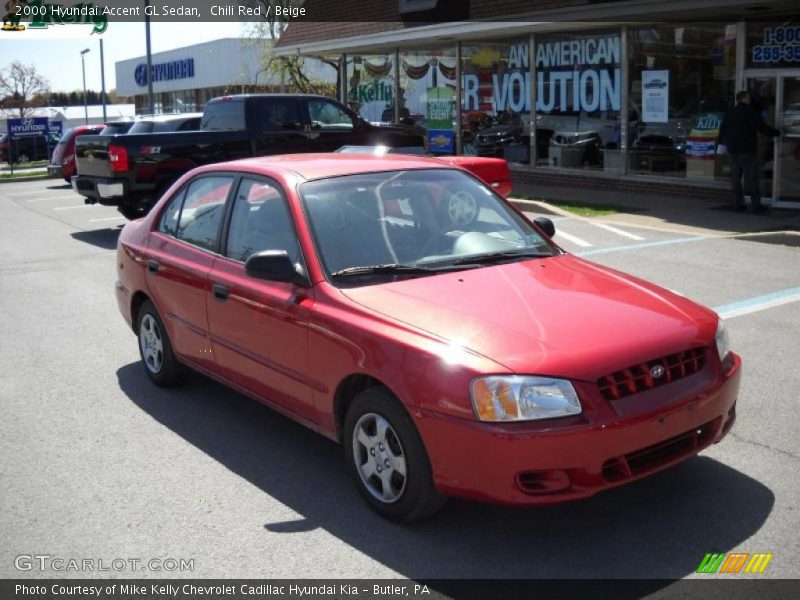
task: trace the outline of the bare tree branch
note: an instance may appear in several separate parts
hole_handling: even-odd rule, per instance
[[[33,106],[42,105],[43,99],[49,91],[49,81],[38,73],[33,65],[25,65],[18,61],[14,61],[6,68],[0,71],[0,93],[3,97],[2,103],[5,107],[12,108],[19,111],[19,117],[23,119]]]

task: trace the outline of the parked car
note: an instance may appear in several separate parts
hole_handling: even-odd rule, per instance
[[[53,177],[63,177],[67,183],[70,183],[72,175],[75,173],[75,141],[77,136],[86,134],[91,135],[100,133],[105,129],[105,125],[82,125],[73,128],[64,133],[59,142],[55,147],[48,166],[48,174]]]
[[[129,218],[142,216],[171,184],[184,173],[199,165],[248,157],[283,153],[330,152],[347,145],[425,146],[424,132],[416,127],[387,124],[370,124],[336,101],[322,96],[278,94],[231,95],[214,99],[205,107],[200,131],[177,131],[166,133],[136,133],[137,124],[124,136],[82,136],[76,148],[78,175],[72,180],[74,189],[86,198],[86,202],[117,206],[122,214]]]
[[[10,137],[6,132],[0,135],[0,162],[12,163],[14,164],[35,161],[48,160],[59,140],[57,136],[53,134],[18,136]]]
[[[399,155],[296,154],[207,165],[183,175],[146,216],[125,225],[118,239],[116,296],[121,314],[136,335],[145,373],[155,385],[174,385],[188,366],[247,394],[340,443],[359,493],[374,510],[391,520],[410,521],[439,509],[448,495],[521,506],[575,500],[650,475],[696,454],[726,436],[735,420],[741,360],[730,348],[724,325],[714,312],[661,287],[567,254],[552,241],[554,226],[547,218],[531,222],[475,176],[439,160]],[[462,202],[462,192],[478,200],[478,205]]]

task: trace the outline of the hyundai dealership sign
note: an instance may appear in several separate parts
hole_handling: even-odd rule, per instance
[[[8,133],[13,137],[18,137],[40,135],[47,133],[49,129],[47,117],[38,118],[8,119],[7,122]]]
[[[188,58],[188,59],[171,61],[152,65],[152,81],[154,82],[190,78],[194,77],[194,58]],[[147,63],[141,63],[136,66],[134,73],[134,78],[137,84],[141,87],[146,86],[148,82],[147,73]]]

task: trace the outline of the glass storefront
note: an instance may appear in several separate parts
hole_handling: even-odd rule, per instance
[[[393,56],[387,55],[347,57],[347,105],[364,119],[370,122],[384,122],[393,121],[394,100],[395,92],[395,68]]]
[[[400,122],[420,126],[426,130],[430,152],[434,154],[454,154],[456,150],[455,136],[456,132],[455,114],[456,98],[456,48],[427,51],[404,52],[400,54]]]
[[[628,38],[629,52],[629,172],[682,177],[693,180],[727,179],[727,164],[715,152],[718,130],[725,112],[733,107],[736,73],[736,24],[713,23],[685,25],[660,24],[630,29]]]
[[[800,122],[800,26],[714,22],[637,24],[626,27],[599,27],[578,32],[547,32],[501,39],[455,43],[449,47],[347,57],[348,104],[369,121],[397,121],[425,128],[431,153],[456,154],[459,134],[462,154],[505,158],[510,163],[539,169],[574,170],[617,176],[666,177],[721,186],[728,182],[730,171],[727,156],[717,154],[717,135],[725,112],[733,107],[737,82],[766,86],[772,112],[764,113],[768,124],[784,129],[778,141],[762,140],[764,198],[773,195],[775,185],[785,190],[784,196],[800,197],[800,126],[787,129],[786,123]],[[745,54],[744,64],[737,64],[737,52]],[[457,110],[459,70],[461,105]],[[395,90],[400,92],[396,117]],[[757,81],[756,73],[764,73],[765,81]],[[765,71],[783,68],[780,74]],[[764,91],[752,89],[758,98]],[[777,105],[776,94],[784,95]]]
[[[619,31],[573,34],[537,35],[535,57],[536,79],[536,108],[537,164],[554,167],[618,171],[620,163],[620,112],[622,81],[621,56],[621,36]]]
[[[529,42],[527,37],[502,43],[471,44],[462,46],[462,107],[460,121],[462,129],[462,146],[464,154],[506,158],[509,162],[525,164],[530,163],[530,144],[531,128]]]

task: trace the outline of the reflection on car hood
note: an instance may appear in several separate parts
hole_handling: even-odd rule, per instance
[[[678,295],[634,278],[571,256],[570,255],[496,265],[464,271],[342,290],[345,295],[362,306],[476,352],[518,373],[532,373],[592,381],[617,369],[699,345],[707,345],[714,335],[717,317],[713,312]]]

